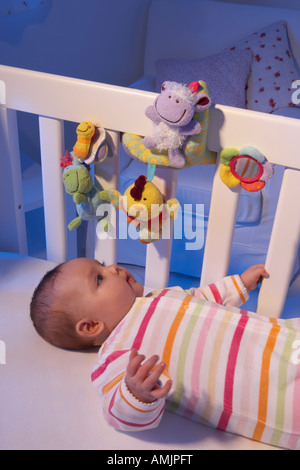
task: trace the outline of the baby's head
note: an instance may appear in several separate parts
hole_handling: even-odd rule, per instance
[[[131,308],[136,298],[143,295],[143,286],[124,268],[113,265],[106,267],[97,261],[86,258],[79,258],[59,265],[45,275],[35,290],[30,307],[30,315],[37,332],[47,341],[57,346],[69,349],[83,349],[101,345]]]

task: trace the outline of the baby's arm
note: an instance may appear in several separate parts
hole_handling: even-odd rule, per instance
[[[165,401],[163,398],[168,392],[170,386],[165,386],[160,389],[156,384],[164,368],[159,364],[151,374],[149,373],[158,360],[157,355],[151,358],[142,365],[141,364],[144,358],[134,350],[130,351],[116,351],[108,356],[105,361],[96,366],[92,375],[93,384],[102,399],[104,416],[109,425],[123,431],[136,431],[154,428],[159,425],[165,406]]]
[[[215,283],[199,288],[192,288],[189,292],[196,297],[204,299],[224,305],[229,305],[239,307],[248,300],[250,290],[254,290],[264,277],[268,276],[263,264],[257,264],[249,268],[241,275],[228,276]]]

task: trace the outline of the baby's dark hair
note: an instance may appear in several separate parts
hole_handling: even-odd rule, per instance
[[[48,342],[56,346],[67,349],[83,349],[91,347],[86,340],[77,335],[75,326],[73,321],[67,310],[64,306],[58,306],[58,302],[55,302],[54,285],[62,270],[64,263],[58,265],[53,269],[47,272],[43,277],[34,291],[30,305],[30,316],[33,323],[34,327],[39,335]]]

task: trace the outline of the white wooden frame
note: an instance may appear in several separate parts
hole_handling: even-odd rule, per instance
[[[63,135],[63,121],[80,122],[87,119],[107,129],[113,143],[115,158],[109,159],[97,167],[97,176],[105,188],[118,186],[118,162],[120,133],[125,131],[147,136],[152,131],[151,123],[144,113],[146,107],[153,103],[156,94],[148,92],[4,66],[0,66],[1,135],[5,136],[0,143],[1,162],[6,159],[7,182],[1,189],[1,213],[5,208],[3,197],[14,204],[6,228],[17,234],[14,251],[26,253],[25,225],[20,190],[20,171],[16,117],[16,111],[30,112],[39,116],[44,199],[46,226],[47,258],[58,263],[65,260],[67,251],[64,194],[61,178],[60,157],[64,152]],[[208,142],[209,149],[219,152],[224,147],[233,146],[238,148],[251,144],[265,154],[270,162],[286,167],[268,252],[266,264],[271,277],[264,281],[260,293],[257,311],[268,315],[279,316],[283,307],[299,242],[300,230],[300,168],[299,147],[300,121],[293,119],[222,106],[211,109]],[[227,274],[240,191],[229,189],[219,179],[219,163],[216,168],[201,280],[204,285]],[[160,240],[147,248],[145,284],[154,287],[163,287],[168,283],[169,265],[172,240]],[[156,175],[159,179],[167,198],[176,195],[177,170],[158,169]],[[116,261],[116,240],[108,240],[95,243],[95,257],[111,264]]]

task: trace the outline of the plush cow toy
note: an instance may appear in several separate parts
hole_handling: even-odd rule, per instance
[[[153,105],[148,107],[145,112],[146,116],[153,121],[154,128],[152,136],[147,136],[143,139],[143,143],[146,148],[151,149],[156,148],[161,151],[168,150],[169,159],[172,165],[176,168],[182,168],[185,164],[185,157],[181,150],[187,142],[189,136],[201,133],[201,126],[199,122],[193,119],[194,113],[203,111],[209,107],[211,103],[210,97],[206,94],[199,90],[200,85],[196,81],[191,83],[188,87],[176,82],[167,81],[162,84],[161,92],[155,100]]]

